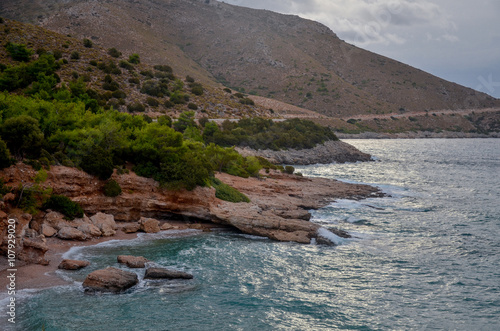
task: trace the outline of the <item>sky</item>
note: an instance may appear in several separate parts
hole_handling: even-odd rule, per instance
[[[450,81],[464,85],[500,98],[500,0],[317,0],[223,0],[227,3],[259,9],[266,9],[285,14],[293,14],[325,24],[342,39],[349,43],[410,65]]]

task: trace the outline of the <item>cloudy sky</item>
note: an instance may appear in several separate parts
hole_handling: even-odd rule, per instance
[[[470,87],[500,98],[500,0],[317,0],[224,0],[226,3],[296,15],[321,22],[331,28],[341,39],[360,47],[389,57],[431,73],[442,78]]]

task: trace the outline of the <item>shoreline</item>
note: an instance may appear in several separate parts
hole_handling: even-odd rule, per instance
[[[72,283],[55,274],[59,265],[63,259],[64,254],[68,253],[73,247],[87,247],[96,245],[113,240],[133,240],[139,237],[140,232],[132,233],[125,233],[119,228],[114,236],[94,238],[84,241],[65,240],[54,237],[46,238],[49,249],[45,256],[50,262],[48,265],[33,264],[27,264],[22,261],[16,260],[17,264],[16,279],[16,292],[23,290],[41,290],[59,286],[68,285]],[[0,263],[1,267],[0,272],[0,301],[8,297],[6,289],[8,282],[7,260],[5,256],[0,256]],[[167,233],[171,231],[194,229],[187,224],[179,221],[166,221],[161,224],[169,223],[176,228],[162,231],[158,233]],[[223,226],[213,223],[203,223],[199,226],[199,222],[196,230],[205,231],[210,231],[215,228],[223,228]],[[187,234],[180,234],[176,235],[180,237],[195,235],[191,233]]]
[[[349,139],[483,139],[500,138],[500,132],[492,132],[488,134],[474,133],[459,132],[445,131],[441,132],[421,131],[416,132],[387,133],[381,132],[365,132],[354,134],[350,134],[338,132],[334,133],[340,140]]]

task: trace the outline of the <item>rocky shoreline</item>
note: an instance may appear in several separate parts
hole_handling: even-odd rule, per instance
[[[476,133],[459,132],[445,131],[441,132],[421,131],[415,132],[388,133],[370,132],[365,132],[357,134],[347,134],[338,132],[334,133],[341,139],[416,139],[439,138],[457,139],[460,138],[500,138],[500,132],[492,132],[488,134]]]
[[[341,141],[328,141],[323,144],[317,146],[311,149],[307,149],[297,150],[293,149],[276,151],[270,150],[256,150],[248,148],[235,148],[242,156],[258,156],[263,157],[276,164],[302,165],[319,164],[341,163],[354,162],[363,162],[371,160],[371,156],[358,150],[353,146]]]
[[[48,211],[32,216],[17,209],[11,210],[8,215],[2,210],[0,226],[0,250],[6,250],[7,219],[14,218],[16,222],[17,256],[25,264],[34,263],[39,265],[27,265],[25,279],[27,283],[40,281],[29,270],[44,270],[41,275],[54,270],[61,261],[62,252],[74,246],[87,245],[117,238],[135,238],[135,231],[154,232],[167,230],[192,228],[206,230],[219,225],[237,229],[244,233],[266,237],[273,240],[309,243],[313,240],[319,243],[332,244],[331,236],[347,236],[345,232],[335,229],[327,230],[310,221],[309,210],[320,208],[338,199],[359,199],[383,195],[378,189],[370,186],[350,184],[323,178],[309,178],[272,171],[261,178],[244,178],[218,173],[217,178],[250,197],[251,203],[233,203],[216,199],[214,188],[198,187],[192,191],[171,191],[161,188],[154,180],[138,176],[133,173],[113,174],[112,178],[119,183],[123,191],[120,196],[113,198],[103,196],[102,189],[104,182],[77,169],[53,165],[43,186],[52,188],[53,193],[68,196],[82,206],[87,216],[67,222],[60,213]],[[15,187],[21,183],[30,183],[37,173],[30,166],[20,163],[0,172],[6,185]],[[4,208],[11,197],[5,196]],[[4,279],[5,268],[0,274],[0,279]],[[23,284],[24,288],[33,288],[28,284]]]

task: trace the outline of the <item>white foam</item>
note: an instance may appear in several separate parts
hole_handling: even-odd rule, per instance
[[[319,236],[328,240],[334,244],[336,245],[340,245],[346,242],[347,240],[348,239],[344,238],[338,236],[327,229],[322,227],[320,227],[317,232],[318,236]]]
[[[240,236],[248,239],[257,240],[268,240],[269,238],[261,236],[252,235],[246,234],[240,234]]]

